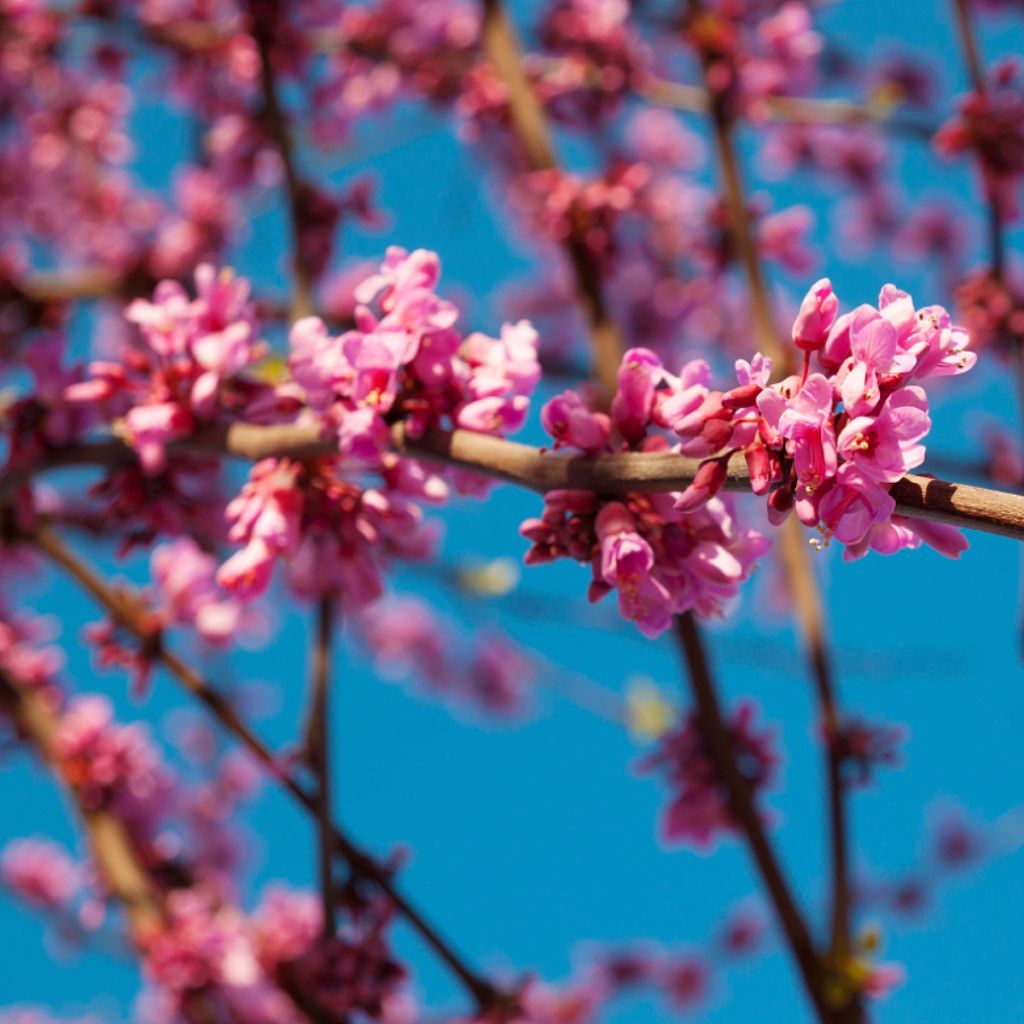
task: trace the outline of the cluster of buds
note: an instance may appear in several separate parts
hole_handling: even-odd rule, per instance
[[[844,545],[846,559],[858,558],[871,549],[887,554],[925,542],[953,558],[967,546],[962,534],[950,527],[896,516],[890,486],[925,461],[924,438],[930,428],[927,395],[918,382],[932,377],[956,375],[970,370],[977,356],[967,349],[969,338],[940,305],[916,309],[910,296],[889,284],[882,289],[878,307],[863,305],[838,317],[838,302],[827,279],[815,283],[802,303],[792,330],[793,343],[804,352],[803,372],[770,385],[771,362],[759,356],[751,363],[737,362],[739,387],[721,396],[708,396],[725,411],[719,432],[724,450],[745,452],[753,492],[767,496],[769,519],[777,525],[794,509],[801,522],[820,532],[819,547],[834,538]],[[815,359],[821,372],[809,372]]]
[[[525,561],[535,565],[566,556],[591,565],[590,599],[596,601],[615,589],[621,613],[645,634],[653,637],[669,627],[673,615],[694,609],[703,616],[722,614],[769,544],[757,531],[741,527],[727,498],[711,494],[701,474],[693,486],[682,492],[625,495],[610,502],[590,492],[556,490],[546,494],[543,516],[523,522],[521,532],[532,544]],[[592,455],[602,451],[668,451],[670,442],[658,429],[666,426],[694,401],[707,395],[708,366],[699,360],[687,364],[678,377],[667,373],[653,352],[636,348],[626,354],[619,372],[619,386],[609,414],[592,412],[575,392],[566,392],[545,404],[541,420],[558,447],[569,445]],[[703,455],[719,450],[725,439],[714,420],[708,419],[707,440],[697,441]]]
[[[719,493],[727,479],[730,457],[744,453],[753,492],[767,497],[769,521],[777,526],[794,510],[803,523],[818,530],[817,547],[834,538],[844,545],[847,559],[860,557],[870,549],[890,553],[925,542],[953,558],[967,546],[957,529],[897,515],[889,487],[924,461],[923,439],[930,427],[926,394],[916,381],[966,372],[976,363],[965,331],[953,325],[943,307],[915,308],[909,295],[887,284],[876,308],[865,304],[840,317],[830,282],[823,278],[806,295],[792,329],[793,344],[804,353],[803,373],[771,384],[771,361],[760,355],[736,363],[738,385],[727,392],[711,390],[709,366],[700,360],[687,363],[677,376],[667,371],[653,351],[634,349],[624,355],[610,414],[592,411],[576,392],[566,392],[545,404],[541,419],[557,446],[572,446],[586,453],[672,450],[704,460],[688,488],[678,492],[605,499],[589,492],[549,492],[543,517],[526,521],[520,530],[532,543],[526,562],[539,563],[566,556],[592,565],[591,600],[617,589],[622,613],[650,636],[668,628],[672,614],[694,609],[702,615],[719,613],[768,545],[762,536],[737,524],[730,504]],[[810,373],[813,358],[824,372]]]
[[[435,293],[441,265],[435,253],[390,247],[380,270],[356,287],[355,329],[333,338],[317,316],[300,320],[292,329],[290,365],[295,382],[304,389],[310,407],[319,413],[326,428],[337,432],[341,452],[371,466],[379,466],[389,442],[389,426],[401,422],[408,436],[418,437],[433,426],[448,425],[499,436],[516,431],[524,422],[531,394],[540,376],[536,334],[526,321],[504,325],[497,341],[477,332],[465,338],[456,330],[458,309]],[[379,316],[367,305],[376,300]]]
[[[137,299],[128,306],[125,317],[139,329],[118,361],[95,361],[89,365],[90,379],[67,387],[64,397],[72,403],[101,408],[109,418],[122,418],[124,438],[137,450],[144,469],[154,475],[165,467],[168,443],[191,435],[201,424],[246,412],[263,394],[266,387],[243,380],[240,375],[262,356],[248,282],[226,270],[220,272],[204,263],[195,272],[197,296],[192,300],[181,285],[171,279],[158,284],[153,301]]]

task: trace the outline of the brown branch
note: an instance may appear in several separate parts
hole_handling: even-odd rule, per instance
[[[956,28],[972,88],[975,93],[983,97],[987,92],[981,51],[974,28],[968,0],[953,0],[953,5]],[[1006,246],[1002,218],[995,197],[988,195],[988,223],[993,273],[998,284],[1005,285]],[[1020,372],[1024,375],[1024,360]]]
[[[736,759],[729,728],[723,716],[700,632],[692,613],[676,616],[676,633],[683,655],[695,704],[701,732],[710,749],[717,771],[728,793],[730,810],[744,836],[759,874],[766,889],[808,995],[822,1021],[831,1020],[821,993],[821,969],[806,922],[796,903],[767,835],[748,783]]]
[[[287,117],[280,100],[272,62],[270,33],[272,26],[256,0],[248,0],[252,34],[258,48],[261,68],[260,79],[263,105],[261,119],[281,157],[289,209],[292,238],[293,289],[290,315],[293,321],[312,314],[314,274],[305,253],[304,238],[308,219],[306,201],[308,187],[299,174]]]
[[[313,651],[311,693],[306,745],[306,753],[317,778],[316,805],[320,844],[319,866],[323,915],[323,933],[325,938],[332,938],[336,932],[335,895],[333,877],[332,813],[329,728],[332,632],[335,602],[329,597],[323,597],[317,602],[316,633]]]
[[[393,449],[400,454],[473,471],[542,493],[558,489],[585,490],[601,494],[668,492],[686,489],[703,462],[673,452],[605,454],[594,456],[551,451],[464,430],[437,430],[415,439],[407,437],[399,426],[392,430]],[[899,514],[1024,541],[1024,495],[909,474],[889,488]],[[334,440],[323,438],[316,423],[298,423],[270,426],[236,423],[228,427],[212,428],[171,446],[173,451],[224,455],[240,459],[327,457],[338,452]],[[114,439],[66,447],[36,461],[30,466],[0,475],[0,504],[9,497],[14,487],[26,478],[56,467],[93,465],[108,466],[131,462],[137,457],[127,445]],[[733,453],[728,462],[725,490],[737,492],[749,491],[749,478],[743,453]]]
[[[246,723],[231,703],[186,662],[168,649],[153,633],[146,619],[144,606],[137,596],[110,586],[89,566],[72,553],[52,530],[40,526],[28,539],[70,576],[103,607],[117,625],[129,633],[195,698],[202,703],[228,733],[236,738],[268,771],[268,775],[312,815],[317,815],[317,797],[308,792]],[[422,913],[405,897],[392,880],[390,871],[361,848],[338,825],[332,824],[329,830],[335,850],[348,864],[353,873],[371,882],[385,894],[391,903],[466,988],[482,1010],[511,1005],[513,999],[473,971]]]
[[[484,11],[482,34],[483,52],[506,85],[513,131],[521,146],[531,171],[556,170],[559,165],[545,111],[532,86],[523,66],[520,43],[500,0],[482,0]],[[618,373],[625,345],[619,328],[610,316],[603,287],[600,264],[588,246],[582,226],[572,211],[571,227],[564,246],[572,267],[575,281],[575,294],[588,327],[594,358],[594,375],[607,404],[617,389]]]
[[[979,93],[985,93],[984,69],[979,47],[975,35],[968,0],[953,0],[954,13],[958,35],[960,40],[972,88]]]
[[[825,770],[827,783],[832,885],[831,938],[832,954],[843,960],[850,952],[850,891],[848,854],[849,840],[844,786],[842,776],[843,760],[840,739],[841,723],[836,700],[832,665],[826,640],[821,597],[813,571],[807,560],[807,547],[799,521],[792,518],[783,526],[780,539],[783,561],[790,570],[787,578],[816,688],[825,748]]]

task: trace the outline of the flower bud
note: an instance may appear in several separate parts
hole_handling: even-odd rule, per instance
[[[792,340],[802,351],[811,352],[819,350],[824,344],[838,311],[838,301],[833,293],[830,279],[824,278],[814,284],[805,296],[793,325]]]

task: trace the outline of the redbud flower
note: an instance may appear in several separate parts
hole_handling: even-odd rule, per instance
[[[811,287],[803,301],[792,328],[792,337],[795,344],[804,351],[811,352],[816,351],[823,346],[838,312],[838,300],[833,292],[829,278],[823,278]]]
[[[46,910],[57,911],[66,908],[82,885],[81,870],[61,847],[47,840],[39,839],[21,839],[8,844],[0,857],[0,882],[26,902]]]
[[[661,835],[667,843],[688,843],[703,851],[712,846],[719,832],[735,832],[739,828],[732,815],[727,790],[719,775],[710,749],[702,733],[698,716],[694,712],[679,727],[661,740],[656,751],[640,763],[640,771],[665,770],[673,798],[662,816]],[[755,707],[750,701],[739,704],[728,726],[737,759],[755,796],[772,784],[779,759],[773,748],[774,730],[757,730],[754,725]]]
[[[585,452],[597,452],[603,450],[609,442],[611,425],[607,414],[592,412],[575,392],[567,391],[545,403],[541,411],[541,421],[545,429],[555,439],[556,447],[563,445],[579,448]]]

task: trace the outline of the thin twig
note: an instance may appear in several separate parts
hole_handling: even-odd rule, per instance
[[[263,105],[262,120],[281,157],[288,201],[292,236],[293,289],[291,307],[291,317],[293,321],[309,315],[313,312],[313,296],[314,274],[307,258],[304,238],[307,224],[306,198],[308,187],[299,175],[287,117],[280,101],[271,55],[270,25],[265,17],[261,17],[256,0],[249,0],[251,29],[259,51],[261,70],[260,79]]]
[[[115,623],[133,636],[194,697],[206,707],[226,731],[237,739],[268,771],[268,775],[312,815],[317,814],[317,801],[244,721],[232,704],[196,671],[155,637],[145,620],[144,607],[135,595],[113,589],[89,566],[73,554],[52,530],[39,526],[28,539],[77,582],[109,613]],[[331,836],[335,849],[355,874],[373,883],[387,896],[391,903],[466,988],[481,1009],[511,1005],[513,999],[472,970],[430,922],[397,888],[388,869],[363,850],[336,824],[331,824]]]
[[[822,99],[811,97],[777,97],[765,97],[764,108],[772,122],[820,126],[865,124],[923,141],[930,141],[938,127],[928,122],[898,116],[886,106],[860,103],[846,99]],[[709,91],[702,87],[650,76],[643,79],[636,87],[638,95],[652,103],[687,112],[708,114],[712,104]]]
[[[821,597],[812,568],[807,562],[807,548],[799,522],[792,518],[782,528],[780,540],[785,565],[791,569],[787,578],[816,688],[824,743],[830,842],[832,891],[831,906],[831,942],[833,955],[843,960],[850,952],[850,907],[851,899],[848,858],[849,838],[844,785],[842,775],[841,722],[837,706],[831,661],[825,637]]]
[[[691,612],[676,617],[676,633],[683,654],[702,734],[709,747],[718,773],[728,792],[730,809],[746,840],[804,984],[807,993],[823,1021],[828,1019],[820,990],[820,968],[809,930],[768,838],[748,783],[736,759],[729,728],[724,719],[700,632]]]
[[[320,845],[319,867],[323,916],[323,933],[325,938],[332,938],[337,930],[333,873],[333,843],[331,834],[332,816],[330,737],[329,725],[332,639],[335,602],[326,595],[317,602],[315,635],[312,664],[311,697],[307,730],[306,752],[317,781],[316,800]]]
[[[484,53],[502,79],[507,89],[512,126],[530,169],[534,171],[556,170],[559,166],[546,114],[523,67],[521,47],[516,32],[499,0],[482,0],[484,11],[482,43]],[[587,324],[594,358],[594,376],[606,402],[610,402],[616,390],[619,369],[625,345],[619,328],[610,316],[602,282],[601,267],[588,245],[581,222],[570,212],[571,226],[564,245],[573,270],[575,285],[574,292]]]

